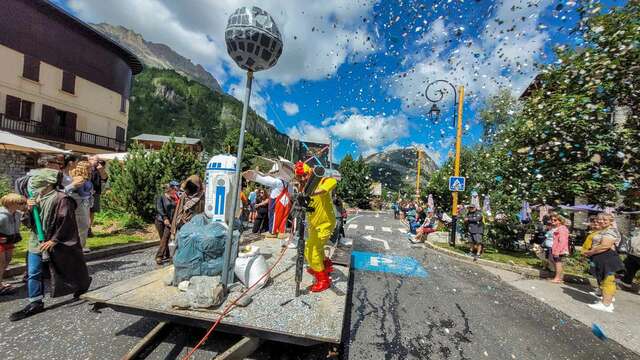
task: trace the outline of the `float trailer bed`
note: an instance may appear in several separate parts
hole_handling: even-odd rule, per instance
[[[330,289],[319,293],[310,293],[305,288],[312,283],[312,278],[305,270],[302,285],[303,289],[301,297],[295,298],[295,265],[296,249],[288,249],[280,262],[271,273],[271,279],[265,287],[254,294],[252,303],[245,307],[236,307],[222,320],[216,331],[220,331],[240,335],[245,337],[241,342],[248,339],[269,340],[306,346],[322,343],[340,344],[341,340],[347,302],[347,295],[350,272],[349,267],[334,265],[335,270],[332,274],[333,284]],[[97,309],[107,307],[119,312],[157,319],[161,322],[160,327],[168,323],[175,323],[196,327],[209,328],[217,319],[227,304],[238,296],[239,292],[232,292],[221,306],[215,309],[181,310],[172,308],[172,304],[180,292],[176,287],[165,285],[164,280],[172,274],[173,266],[167,266],[84,294],[82,298],[94,304]],[[250,245],[258,246],[265,257],[268,266],[272,266],[281,251],[279,239],[268,239],[254,242]],[[154,339],[154,331],[158,334],[160,329],[153,329],[142,341],[150,341]]]

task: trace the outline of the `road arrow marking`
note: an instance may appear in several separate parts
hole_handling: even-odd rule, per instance
[[[358,228],[358,224],[349,224],[348,229],[356,229]]]
[[[365,226],[365,230],[372,231],[376,230],[375,229],[374,226],[366,225]]]
[[[382,227],[382,231],[391,233],[392,231],[392,229],[388,227]]]
[[[390,259],[383,257],[371,257],[370,260],[370,264],[373,266],[379,266],[381,262],[382,263],[386,265],[390,264],[394,264],[393,263],[392,259]]]
[[[388,250],[390,249],[388,242],[386,240],[375,238],[369,235],[365,236],[364,235],[364,240],[365,239],[369,241],[379,241],[383,243],[385,249]]]

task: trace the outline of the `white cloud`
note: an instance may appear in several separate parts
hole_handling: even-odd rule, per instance
[[[321,127],[317,127],[305,121],[301,122],[296,126],[289,129],[288,134],[295,138],[310,141],[315,141],[328,142],[330,136],[338,140],[346,140],[355,144],[363,155],[367,155],[378,151],[383,147],[393,143],[400,139],[409,135],[409,123],[405,115],[401,114],[388,116],[380,115],[366,115],[360,114],[351,109],[347,111],[340,111],[333,116],[324,120]]]
[[[250,107],[259,115],[266,119],[270,124],[274,125],[273,121],[269,120],[267,116],[267,101],[271,101],[267,94],[266,97],[262,95],[257,87],[253,87],[250,100]],[[245,85],[242,83],[238,84],[232,84],[229,88],[229,94],[233,96],[242,102],[244,101],[245,91]]]
[[[258,78],[284,84],[292,84],[302,79],[317,80],[333,74],[349,58],[362,56],[374,51],[374,47],[368,39],[370,35],[362,18],[368,16],[373,11],[374,1],[360,1],[328,0],[310,2],[295,0],[193,0],[188,2],[165,0],[138,0],[134,2],[127,0],[68,0],[68,4],[81,19],[92,22],[105,22],[124,26],[142,34],[149,41],[165,43],[181,54],[204,66],[223,82],[227,79],[226,67],[235,75],[240,75],[241,71],[227,55],[224,40],[224,31],[229,16],[237,7],[255,5],[267,10],[274,18],[283,36],[284,48],[279,62],[274,68],[257,74]]]
[[[287,101],[283,102],[282,107],[286,114],[290,116],[291,116],[295,115],[299,113],[299,107],[296,103],[286,102]]]
[[[391,78],[390,94],[400,98],[404,109],[412,113],[425,113],[431,105],[423,95],[428,83],[438,79],[445,79],[454,84],[465,86],[465,102],[473,104],[478,100],[495,93],[499,88],[508,88],[517,96],[528,85],[535,75],[536,69],[533,63],[541,58],[544,46],[549,37],[547,33],[538,29],[538,16],[553,2],[549,0],[504,0],[494,9],[493,16],[486,21],[484,30],[476,37],[466,37],[463,30],[458,46],[446,48],[444,40],[452,34],[457,25],[440,18],[433,22],[428,32],[418,40],[418,44],[428,45],[425,50],[417,55],[409,55],[404,62],[408,66]],[[445,96],[445,103],[440,105],[445,108],[451,105],[453,98],[449,91]],[[435,85],[430,92],[430,97],[437,97],[433,90],[440,89]]]
[[[324,127],[318,127],[313,125],[305,121],[301,121],[303,122],[299,122],[297,126],[292,127],[287,130],[287,135],[292,138],[305,141],[321,143],[330,143],[331,134],[328,128]]]

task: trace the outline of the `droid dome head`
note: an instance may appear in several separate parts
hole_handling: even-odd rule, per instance
[[[282,53],[283,45],[281,35],[272,17],[266,11],[254,6],[252,7],[242,7],[238,9],[230,16],[225,33],[225,39],[228,53],[238,66],[245,70],[254,72],[268,69],[274,66]]]

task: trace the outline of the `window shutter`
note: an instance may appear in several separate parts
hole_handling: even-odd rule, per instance
[[[6,99],[5,116],[11,119],[12,119],[16,120],[20,118],[21,103],[21,99],[7,94]]]
[[[38,82],[39,80],[40,61],[32,56],[26,54],[24,55],[23,72],[23,77]]]
[[[65,138],[71,141],[75,141],[75,137],[77,124],[77,114],[70,112],[66,112],[65,117],[65,128],[64,130],[65,134]]]
[[[21,114],[20,118],[26,121],[30,121],[32,113],[33,103],[25,100],[22,100],[21,105]]]
[[[43,127],[48,129],[52,129],[55,127],[56,109],[53,107],[47,105],[43,105],[42,110],[42,120],[41,120]]]
[[[75,74],[74,74],[64,71],[63,73],[62,86],[62,90],[68,93],[75,94],[75,82],[76,78]]]
[[[126,97],[123,95],[121,95],[121,101],[120,108],[120,112],[125,113],[126,113]]]
[[[123,143],[125,141],[125,137],[126,133],[124,128],[120,127],[116,127],[116,141]]]

